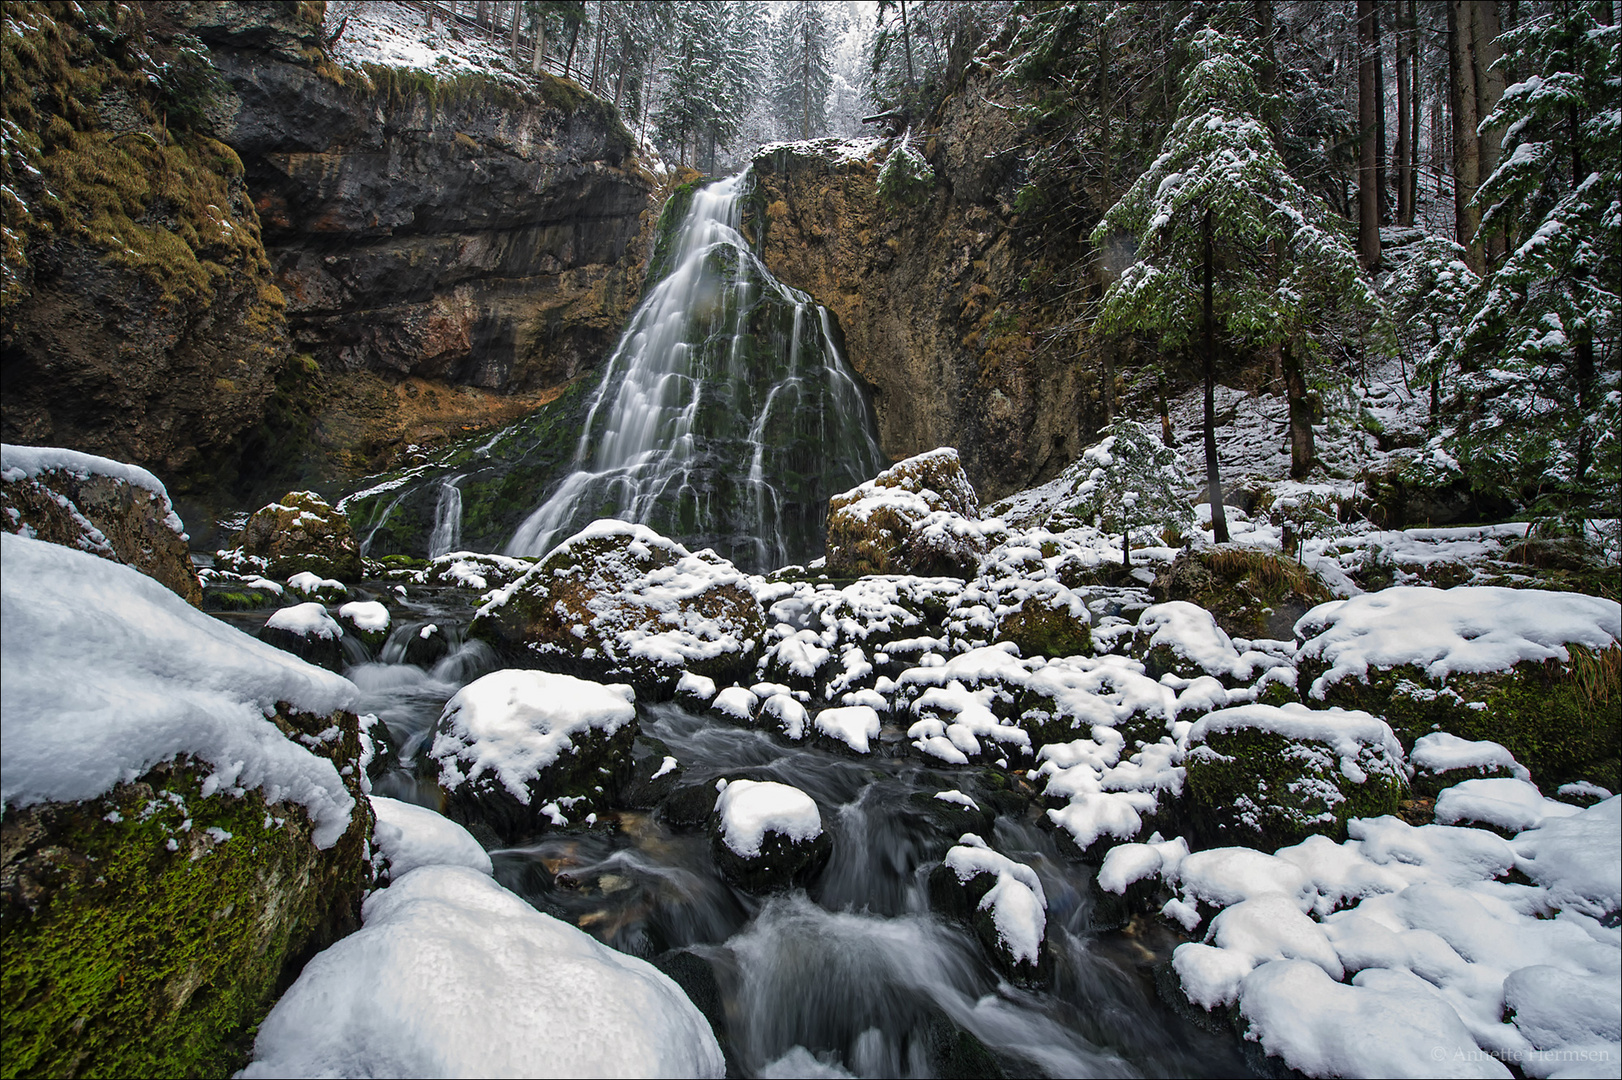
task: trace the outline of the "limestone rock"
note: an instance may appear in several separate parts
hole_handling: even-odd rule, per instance
[[[469,637],[486,640],[510,663],[628,681],[644,692],[667,697],[684,670],[724,685],[750,680],[765,637],[765,616],[743,573],[708,550],[695,553],[641,525],[604,518],[555,548],[537,568],[498,593],[478,612],[468,630]]]
[[[302,572],[349,581],[359,580],[363,571],[359,547],[344,513],[334,508],[314,492],[292,492],[255,512],[244,526],[232,553],[239,564],[245,560],[250,568],[262,559],[264,571],[274,577],[287,578]]]
[[[898,463],[867,482],[830,499],[827,545],[827,572],[834,575],[895,574],[970,577],[979,569],[979,559],[989,548],[987,527],[980,522],[978,500],[954,449],[943,447]]]
[[[50,542],[75,547],[130,566],[164,584],[194,605],[202,604],[202,586],[188,556],[187,538],[163,484],[147,470],[103,458],[68,450],[7,445],[0,452],[0,527]]]

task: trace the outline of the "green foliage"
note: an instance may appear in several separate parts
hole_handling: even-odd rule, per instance
[[[1203,223],[1209,215],[1212,235],[1215,321],[1219,335],[1232,347],[1251,352],[1287,342],[1303,358],[1319,357],[1351,337],[1375,347],[1388,343],[1390,328],[1383,305],[1360,268],[1339,221],[1289,173],[1260,114],[1262,106],[1251,55],[1243,43],[1206,29],[1194,37],[1195,60],[1185,80],[1185,97],[1158,159],[1105,215],[1091,235],[1094,246],[1105,250],[1127,236],[1136,242],[1135,259],[1108,290],[1097,323],[1103,333],[1147,332],[1165,349],[1188,349],[1202,329]]]
[[[1086,450],[1072,469],[1084,476],[1072,489],[1078,500],[1072,512],[1095,523],[1106,532],[1123,534],[1123,548],[1129,548],[1132,532],[1144,529],[1186,528],[1189,516],[1187,497],[1189,478],[1185,463],[1176,451],[1164,445],[1145,426],[1117,415],[1102,441]]]
[[[934,170],[919,152],[912,146],[909,133],[896,144],[887,157],[877,179],[877,190],[881,199],[891,207],[916,206],[928,201],[934,190],[935,178]]]
[[[159,102],[167,117],[169,125],[204,130],[212,126],[208,114],[218,106],[220,97],[227,89],[225,81],[213,63],[206,45],[193,35],[179,34],[170,43],[174,51],[173,57],[159,67],[153,78],[159,94]]]

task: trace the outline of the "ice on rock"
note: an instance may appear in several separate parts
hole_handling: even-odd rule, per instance
[[[460,866],[424,866],[402,876],[366,900],[362,928],[313,958],[261,1025],[245,1077],[368,1076],[524,1077],[543,1072],[564,1076],[722,1077],[726,1066],[709,1024],[676,984],[645,961],[611,950],[576,928],[538,911],[480,871]]]
[[[720,818],[720,835],[729,850],[744,858],[758,858],[767,831],[776,832],[791,840],[803,842],[813,840],[823,833],[820,814],[814,800],[798,788],[775,782],[759,782],[742,779],[726,782],[714,807]]]
[[[1536,828],[1547,819],[1576,816],[1582,808],[1543,797],[1536,787],[1527,780],[1511,778],[1469,779],[1441,791],[1436,801],[1435,816],[1438,823],[1445,825],[1473,822],[1492,826],[1513,834]]]
[[[1431,679],[1442,680],[1454,672],[1479,673],[1505,670],[1522,661],[1569,660],[1568,643],[1599,649],[1610,648],[1622,635],[1622,603],[1575,593],[1496,587],[1461,587],[1446,589],[1401,586],[1320,605],[1307,612],[1296,624],[1296,636],[1306,639],[1298,654],[1303,659],[1321,659],[1328,667],[1309,689],[1313,697],[1323,698],[1327,686],[1348,677],[1366,680],[1369,669],[1415,664]]]
[[[301,637],[313,637],[323,639],[338,638],[342,633],[341,626],[328,614],[324,606],[317,602],[309,602],[280,609],[272,614],[264,625],[268,628],[285,630]]]
[[[358,690],[346,679],[305,663],[193,608],[168,588],[131,568],[64,547],[8,533],[0,534],[0,718],[0,806],[23,807],[41,802],[90,800],[166,761],[187,753],[216,769],[208,789],[257,788],[269,802],[296,801],[311,814],[317,847],[330,848],[348,827],[354,803],[332,762],[287,739],[268,718],[280,701],[299,711],[321,715],[352,706]]]
[[[881,727],[879,716],[873,708],[865,705],[856,705],[822,710],[816,716],[814,722],[816,729],[824,735],[842,742],[858,754],[870,753],[870,740],[878,737]]]
[[[529,783],[540,770],[552,765],[576,738],[595,728],[608,736],[635,720],[634,691],[625,684],[601,684],[569,676],[538,671],[506,669],[490,673],[461,688],[445,705],[429,755],[440,764],[440,782],[448,791],[490,772],[521,805],[530,805]]]
[[[488,875],[493,873],[492,861],[483,848],[465,828],[430,809],[373,794],[370,799],[376,819],[373,835],[374,843],[387,862],[391,880],[398,880],[418,866],[463,866]]]

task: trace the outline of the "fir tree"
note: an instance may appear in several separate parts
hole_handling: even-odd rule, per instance
[[[1521,76],[1481,125],[1505,128],[1502,160],[1478,190],[1482,232],[1508,234],[1508,257],[1475,289],[1461,328],[1438,349],[1429,373],[1448,385],[1456,419],[1439,440],[1461,463],[1478,488],[1529,498],[1551,516],[1616,515],[1616,489],[1622,474],[1617,434],[1622,418],[1622,390],[1619,386],[1618,328],[1622,320],[1622,101],[1622,27],[1597,22],[1590,4],[1565,2],[1503,35],[1504,65]]]
[[[1108,429],[1105,438],[1085,451],[1074,469],[1085,474],[1072,490],[1079,499],[1072,512],[1106,532],[1121,534],[1123,566],[1130,566],[1131,533],[1147,528],[1180,530],[1188,525],[1189,511],[1186,495],[1190,481],[1182,458],[1176,451],[1164,446],[1145,426],[1118,416]]]

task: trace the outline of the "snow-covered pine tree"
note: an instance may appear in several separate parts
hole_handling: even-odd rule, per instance
[[[772,58],[773,102],[779,121],[779,131],[786,137],[804,139],[826,134],[828,97],[832,84],[831,58],[834,42],[833,24],[825,5],[819,0],[794,0],[779,17],[773,29]]]
[[[1117,415],[1101,441],[1084,451],[1074,469],[1085,474],[1072,490],[1077,499],[1072,512],[1108,533],[1121,533],[1123,566],[1129,566],[1132,532],[1146,528],[1183,530],[1191,518],[1187,501],[1189,478],[1182,456],[1164,445],[1145,426]]]
[[[1162,352],[1201,350],[1208,304],[1213,333],[1227,349],[1250,353],[1280,347],[1291,408],[1292,475],[1306,475],[1313,457],[1308,386],[1335,378],[1324,359],[1349,336],[1385,345],[1391,328],[1381,302],[1329,207],[1306,191],[1284,165],[1267,124],[1249,45],[1208,28],[1194,36],[1182,105],[1157,159],[1102,219],[1090,237],[1098,250],[1135,242],[1135,260],[1107,290],[1096,327],[1104,334],[1146,333],[1155,337]],[[1217,532],[1224,533],[1210,408],[1211,358],[1207,355],[1207,478]]]
[[[1458,459],[1477,487],[1526,499],[1550,518],[1617,517],[1617,485],[1622,479],[1622,393],[1618,336],[1622,323],[1622,79],[1622,27],[1597,21],[1592,4],[1565,0],[1503,35],[1504,65],[1519,76],[1481,125],[1505,127],[1502,160],[1478,191],[1483,231],[1508,234],[1508,257],[1477,286],[1460,330],[1437,350],[1431,371],[1448,389],[1454,420],[1437,440]]]
[[[1431,389],[1430,418],[1435,423],[1440,410],[1440,385],[1435,375],[1437,368],[1436,351],[1456,335],[1472,296],[1481,279],[1467,263],[1467,252],[1462,246],[1446,238],[1429,235],[1416,242],[1387,279],[1384,290],[1396,324],[1401,346],[1417,359],[1417,370],[1423,381],[1428,381]]]

